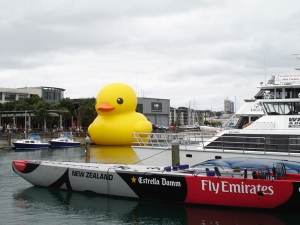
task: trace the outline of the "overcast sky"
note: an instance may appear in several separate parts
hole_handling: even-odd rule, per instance
[[[28,1],[16,0],[0,0],[0,87],[12,88],[42,86],[65,88],[65,97],[76,98],[95,97],[101,88],[110,83],[119,82],[129,84],[136,92],[138,97],[170,99],[171,106],[178,107],[182,106],[203,109],[223,110],[225,97],[237,102],[237,108],[243,104],[243,99],[252,98],[258,91],[257,87],[261,81],[265,82],[271,74],[297,74],[296,67],[300,67],[300,62],[291,54],[300,52],[300,0],[255,0],[251,1],[229,0],[182,0],[141,0],[137,1],[113,0],[106,1],[100,0],[86,1],[66,0],[32,0]]]

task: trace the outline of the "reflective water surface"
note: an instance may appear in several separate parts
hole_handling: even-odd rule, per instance
[[[204,225],[213,224],[217,224],[221,225],[228,224],[250,224],[270,225],[299,224],[300,216],[298,212],[286,212],[267,210],[258,210],[204,206],[190,205],[178,203],[160,202],[114,197],[110,197],[86,193],[70,192],[63,190],[50,189],[33,186],[18,176],[12,171],[11,164],[11,160],[20,159],[54,160],[83,162],[85,155],[83,146],[82,148],[56,149],[21,151],[0,150],[0,186],[1,190],[0,195],[1,209],[0,207],[1,224],[188,224],[192,225],[200,224]],[[92,161],[114,161],[116,158],[110,159],[108,154],[99,153],[99,148],[91,151]],[[136,160],[130,151],[127,159]],[[118,160],[121,160],[123,156],[120,156]]]

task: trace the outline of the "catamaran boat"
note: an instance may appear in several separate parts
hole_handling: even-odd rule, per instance
[[[259,171],[254,171],[250,168],[229,170],[220,168],[215,166],[213,169],[197,166],[190,167],[186,164],[171,167],[136,165],[87,163],[47,161],[27,160],[12,160],[12,168],[15,173],[33,185],[52,188],[64,189],[70,191],[78,191],[87,192],[112,196],[118,196],[141,199],[146,199],[197,204],[239,207],[290,210],[295,210],[299,211],[300,187],[300,177],[298,173],[291,173],[287,172],[284,163],[280,163],[273,167],[272,172],[266,166],[260,167]]]
[[[291,74],[287,75],[272,75],[270,80],[264,86],[262,83],[258,86],[259,90],[253,99],[245,100],[245,104],[237,111],[234,117],[238,119],[234,129],[223,128],[223,130],[210,137],[200,133],[193,133],[189,132],[174,134],[148,134],[146,140],[150,139],[149,143],[143,141],[140,134],[137,133],[133,134],[134,150],[144,164],[161,165],[167,161],[171,164],[171,154],[173,142],[179,143],[180,155],[180,162],[193,165],[200,161],[203,161],[215,158],[226,158],[243,157],[277,159],[300,161],[300,74]],[[233,117],[226,123],[229,124]]]

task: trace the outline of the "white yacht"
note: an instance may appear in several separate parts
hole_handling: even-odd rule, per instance
[[[171,163],[171,157],[172,141],[177,140],[180,144],[180,163],[186,163],[193,165],[206,160],[217,158],[226,158],[241,157],[262,158],[288,160],[300,162],[300,74],[290,74],[286,75],[272,75],[269,81],[265,84],[260,84],[258,93],[251,100],[245,100],[245,104],[238,110],[234,116],[239,118],[233,130],[225,128],[211,137],[198,133],[160,134],[148,134],[149,143],[144,143],[139,134],[133,134],[134,146],[132,147],[144,164],[161,165],[167,158],[167,162]]]

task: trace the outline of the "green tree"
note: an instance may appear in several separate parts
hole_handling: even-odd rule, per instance
[[[216,114],[216,116],[220,117],[223,113],[221,112],[223,111],[217,111]]]
[[[94,98],[90,98],[86,99],[83,99],[80,101],[78,109],[75,109],[74,113],[77,118],[77,126],[80,127],[88,127],[93,121],[96,118],[97,114],[95,107],[96,99]]]
[[[42,128],[43,126],[45,132],[46,124],[48,123],[52,124],[53,120],[53,116],[47,111],[50,110],[51,110],[52,105],[49,103],[43,100],[40,100],[35,106],[33,112],[34,110],[35,117],[32,118],[33,123],[36,124],[40,123]]]
[[[33,109],[32,104],[31,106],[28,102],[22,101],[15,101],[15,110],[18,111],[31,110]]]
[[[28,109],[33,110],[38,103],[42,101],[43,101],[45,100],[40,97],[36,95],[32,95],[32,96],[29,97],[31,98],[27,98],[21,101],[25,103],[26,105],[26,103],[31,107]]]
[[[15,101],[10,101],[12,102],[6,102],[3,104],[4,108],[4,111],[15,111]]]
[[[75,107],[73,101],[69,98],[65,98],[60,100],[58,105],[56,107],[59,109],[61,109],[68,110],[72,115],[75,109]]]
[[[56,108],[60,110],[64,110],[65,111],[61,113],[63,122],[63,126],[66,128],[68,123],[71,127],[73,122],[71,117],[75,115],[74,110],[75,112],[75,107],[73,101],[69,98],[65,98],[60,100],[58,105],[56,105]]]

